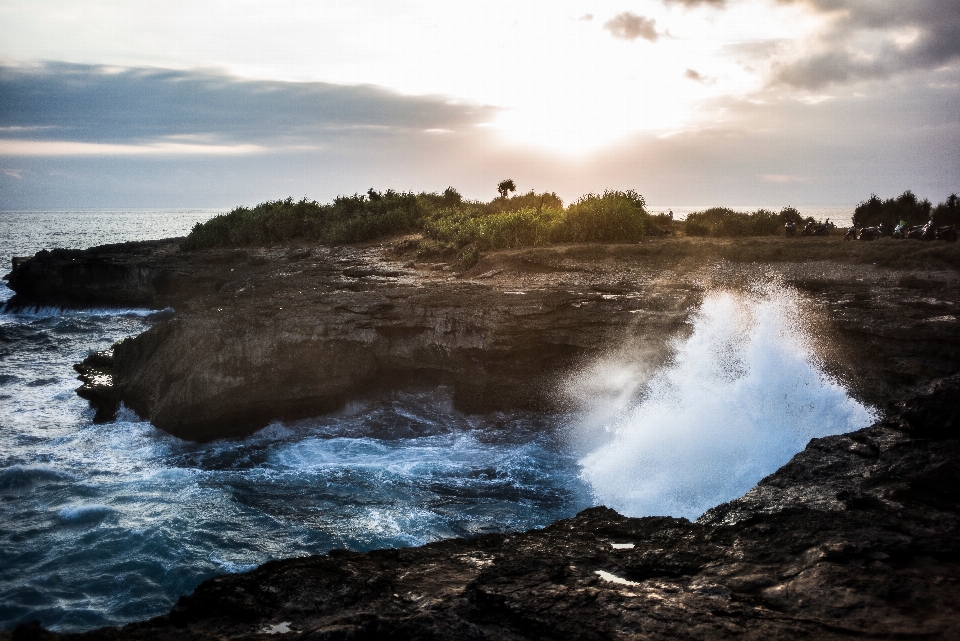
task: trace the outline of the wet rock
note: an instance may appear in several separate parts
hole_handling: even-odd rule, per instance
[[[79,373],[78,379],[84,383],[76,390],[79,396],[89,401],[96,410],[94,423],[104,423],[113,420],[119,408],[121,400],[115,382],[114,353],[111,349],[92,353],[80,363],[74,365],[74,369]]]
[[[935,439],[960,438],[960,373],[956,375],[936,381],[924,389],[922,393],[909,400],[903,405],[900,413],[905,422],[911,427],[917,437]]]

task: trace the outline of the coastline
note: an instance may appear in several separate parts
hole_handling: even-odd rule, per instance
[[[175,435],[201,440],[242,436],[271,420],[338,407],[353,393],[383,393],[413,385],[450,385],[462,409],[552,408],[559,400],[547,393],[573,367],[603,355],[605,348],[631,337],[659,347],[683,332],[691,309],[710,289],[742,290],[770,281],[800,293],[823,363],[860,398],[886,411],[887,419],[857,433],[815,440],[795,459],[742,498],[710,511],[697,523],[665,518],[629,519],[598,507],[539,531],[446,541],[421,548],[328,555],[266,564],[256,571],[207,581],[167,616],[116,630],[93,631],[83,638],[245,638],[281,626],[320,638],[372,637],[391,632],[399,638],[569,638],[573,632],[590,639],[642,629],[651,638],[713,638],[720,634],[818,634],[824,638],[893,633],[947,638],[957,619],[957,417],[943,397],[956,398],[959,355],[956,246],[880,241],[867,247],[834,239],[790,239],[686,240],[666,238],[630,245],[567,245],[486,253],[467,273],[404,253],[404,241],[335,247],[290,244],[245,250],[179,251],[174,240],[76,252],[51,252],[14,270],[15,305],[137,304],[172,309],[146,332],[79,366],[105,421],[121,400]],[[303,359],[335,364],[304,388],[289,384],[305,370]],[[241,406],[249,422],[236,429],[237,400],[252,398],[260,407]],[[178,425],[164,419],[199,411],[194,424]],[[237,381],[236,371],[264,371],[261,380]],[[48,633],[25,625],[13,639]],[[339,363],[366,363],[345,378]],[[892,256],[884,266],[873,264],[882,251]],[[670,358],[665,349],[651,356],[654,363]],[[317,396],[318,379],[331,387]]]

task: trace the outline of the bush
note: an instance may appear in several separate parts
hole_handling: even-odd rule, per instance
[[[370,189],[366,195],[340,196],[327,206],[303,199],[295,203],[292,199],[265,202],[251,209],[240,206],[228,214],[217,216],[206,222],[196,224],[181,247],[187,251],[211,247],[229,247],[261,245],[295,239],[304,239],[335,243],[364,241],[390,234],[419,230],[425,212],[433,203],[427,196],[389,191],[382,193]],[[458,201],[460,195],[449,190],[442,195],[428,195],[442,202]]]
[[[800,218],[799,212],[792,208],[786,208],[778,214],[762,209],[750,214],[716,206],[705,211],[692,213],[687,216],[684,227],[685,233],[689,236],[713,236],[730,237],[778,235],[783,233],[783,226],[786,221]]]
[[[499,197],[486,204],[477,204],[487,213],[497,213],[522,210],[523,209],[563,209],[563,201],[553,192],[544,192],[539,194],[531,190],[527,193],[511,197]]]
[[[883,201],[873,193],[869,199],[858,204],[854,212],[853,221],[854,225],[859,227],[872,226],[877,226],[883,223],[893,229],[902,219],[909,225],[918,225],[926,223],[930,216],[932,207],[929,200],[920,201],[909,189],[895,199],[891,198]]]
[[[450,186],[442,193],[402,193],[389,190],[381,193],[371,189],[364,195],[339,196],[326,206],[306,199],[295,202],[291,199],[265,202],[251,209],[242,207],[195,226],[181,247],[186,250],[219,247],[253,246],[298,239],[332,243],[359,242],[398,233],[420,231],[429,239],[458,252],[469,245],[475,246],[461,264],[475,259],[474,250],[539,246],[555,242],[632,242],[644,237],[650,220],[643,197],[632,191],[608,191],[601,195],[588,194],[566,209],[556,193],[529,193],[511,197],[499,197],[488,203],[466,201]]]
[[[960,224],[960,198],[955,194],[951,194],[946,201],[938,205],[934,210],[932,214],[932,218],[936,226],[949,225],[956,225]]]
[[[650,215],[645,211],[645,198],[631,190],[629,191],[607,191],[601,196],[590,194],[582,197],[567,209],[562,231],[562,240],[577,242],[634,242],[640,240],[645,234]]]
[[[557,227],[562,224],[563,210],[553,208],[535,209],[531,208],[488,214],[482,208],[475,207],[464,210],[443,210],[424,222],[423,231],[427,237],[443,242],[448,242],[459,248],[475,243],[482,250],[545,245],[555,240]]]

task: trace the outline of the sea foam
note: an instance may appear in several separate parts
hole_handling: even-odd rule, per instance
[[[588,369],[578,380],[578,385],[605,391],[580,417],[579,432],[593,447],[581,460],[582,478],[591,487],[595,501],[631,516],[668,515],[695,518],[713,506],[738,497],[801,450],[811,438],[847,432],[867,426],[876,420],[875,412],[852,399],[843,386],[824,372],[814,355],[797,294],[784,287],[770,287],[754,293],[715,292],[707,295],[690,321],[693,330],[686,339],[677,342],[672,360],[650,375],[628,360],[613,358]]]

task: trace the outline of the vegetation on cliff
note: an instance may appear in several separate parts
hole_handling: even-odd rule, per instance
[[[960,224],[960,199],[956,194],[952,194],[943,202],[934,207],[928,199],[921,200],[908,189],[898,197],[882,200],[874,194],[868,199],[859,203],[854,212],[853,221],[856,226],[860,227],[884,224],[892,229],[902,220],[911,226],[924,224],[932,218],[936,225]]]
[[[765,209],[760,209],[753,213],[738,212],[725,207],[714,207],[701,212],[695,212],[688,215],[684,224],[684,232],[689,236],[704,236],[725,237],[748,236],[782,235],[785,222],[803,223],[804,219],[797,210],[791,207],[783,208],[779,214]]]
[[[368,190],[366,194],[338,197],[328,204],[290,198],[262,203],[252,208],[241,207],[195,226],[181,247],[186,250],[220,247],[259,246],[282,241],[307,240],[334,244],[366,241],[402,233],[423,234],[416,252],[422,255],[457,253],[461,269],[472,265],[482,250],[543,246],[561,242],[635,242],[647,235],[679,232],[692,237],[740,237],[782,235],[785,222],[804,223],[814,219],[803,217],[794,207],[786,207],[777,213],[763,208],[752,213],[717,207],[689,214],[685,221],[648,214],[644,197],[632,190],[586,194],[567,207],[554,192],[530,192],[509,197],[514,181],[506,180],[497,185],[500,196],[488,202],[466,200],[451,186],[442,192],[422,193]],[[955,194],[936,207],[908,191],[897,198],[884,201],[874,196],[857,206],[853,219],[858,226],[886,223],[892,227],[901,219],[919,225],[933,216],[938,225],[960,222],[960,201]]]
[[[534,246],[563,241],[636,241],[646,234],[650,217],[646,211],[643,197],[632,191],[608,191],[601,195],[588,194],[566,208],[557,194],[531,192],[511,197],[503,195],[488,202],[464,200],[455,189],[449,188],[442,193],[378,192],[372,189],[365,194],[338,197],[326,205],[304,199],[297,201],[290,199],[266,202],[251,208],[241,207],[195,226],[183,244],[185,250],[219,247],[253,246],[296,239],[303,239],[334,243],[358,242],[404,232],[422,232],[425,237],[449,245],[458,250],[468,245],[483,249]]]

